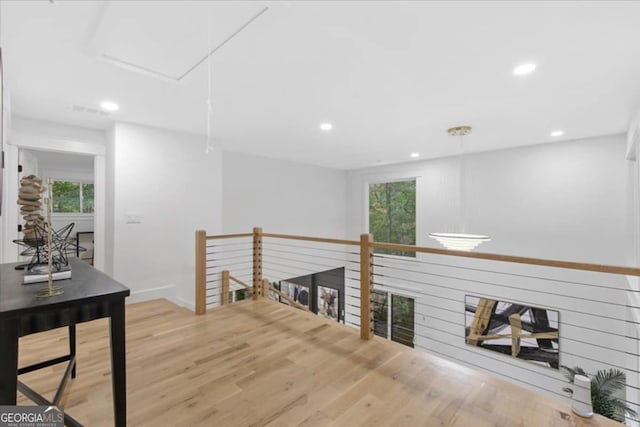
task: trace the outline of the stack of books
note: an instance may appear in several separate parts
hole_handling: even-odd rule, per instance
[[[49,272],[48,265],[36,265],[28,269],[25,270],[23,284],[37,283],[42,282],[47,282],[49,279]],[[71,268],[68,264],[67,266],[62,266],[58,271],[54,266],[52,276],[52,280],[58,280],[67,279],[71,278]]]

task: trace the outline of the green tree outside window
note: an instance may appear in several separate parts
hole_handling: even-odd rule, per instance
[[[416,244],[416,180],[370,184],[369,189],[369,228],[375,242],[381,242],[414,245]],[[415,252],[381,249],[375,249],[376,253],[415,257]]]
[[[82,184],[82,213],[94,213],[94,184]]]
[[[56,213],[80,213],[80,187],[79,183],[60,181],[54,181],[52,188],[52,196],[53,202],[52,211]]]
[[[89,214],[94,212],[94,184],[64,181],[54,181],[52,187],[52,209],[53,213],[78,213]]]

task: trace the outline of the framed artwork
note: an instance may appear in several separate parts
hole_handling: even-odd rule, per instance
[[[513,303],[482,297],[465,295],[465,339],[467,344],[473,346],[508,355],[537,364],[557,369],[559,368],[559,311]]]
[[[293,283],[285,281],[281,281],[281,292],[289,297],[299,304],[303,306],[307,309],[309,309],[310,299],[310,293],[308,287]],[[288,304],[289,303],[285,300],[283,298],[281,302]]]
[[[319,286],[317,288],[317,314],[336,321],[340,321],[339,306],[340,308],[339,300],[340,298],[338,290],[329,287]]]
[[[308,310],[323,317],[332,319],[338,322],[345,323],[345,270],[343,267],[333,269],[285,279],[280,281],[277,287],[283,295],[299,304]],[[274,299],[282,303],[289,304],[286,299],[280,296],[274,296]]]

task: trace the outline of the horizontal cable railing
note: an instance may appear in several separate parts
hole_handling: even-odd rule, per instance
[[[291,296],[295,295],[296,289],[304,289],[301,298],[293,298],[297,303],[302,302],[302,306],[313,311],[328,311],[335,312],[335,317],[342,322],[355,327],[360,327],[360,258],[359,241],[332,239],[322,239],[318,238],[264,233],[263,238],[263,274],[279,286],[281,291]],[[310,292],[306,290],[312,281],[319,282],[322,286],[323,275],[337,269],[344,269],[342,275],[344,283],[337,292],[333,307],[326,306],[323,300],[315,305],[309,299],[313,298],[320,299],[322,295],[310,288]],[[331,287],[332,283],[325,283],[324,289],[336,289]]]
[[[222,304],[222,297],[228,298],[228,294],[223,293],[222,288],[223,277],[221,273],[225,270],[231,270],[237,279],[251,282],[253,274],[253,249],[252,234],[237,234],[214,236],[206,236],[203,232],[196,236],[196,253],[200,255],[200,259],[204,261],[200,263],[201,273],[201,282],[197,290],[202,294],[204,290],[204,298],[196,298],[196,312],[203,313],[208,309]],[[236,291],[239,287],[232,287],[225,292]],[[198,277],[198,269],[195,276]]]
[[[628,296],[638,294],[637,290],[629,289],[626,277],[617,274],[576,271],[573,275],[564,272],[562,280],[554,278],[549,268],[532,264],[527,272],[521,266],[518,273],[511,273],[508,265],[482,265],[485,261],[462,265],[449,263],[440,256],[427,256],[414,258],[374,255],[374,289],[411,297],[415,302],[414,325],[414,348],[442,356],[559,397],[566,397],[562,390],[568,384],[558,367],[562,365],[571,367],[580,366],[593,377],[601,369],[617,369],[625,373],[627,380],[623,395],[627,405],[638,413],[639,374],[638,357],[640,307],[631,302]],[[496,331],[486,333],[477,341],[484,344],[497,343],[501,345],[470,345],[467,339],[477,310],[475,306],[480,299],[504,302],[493,313]],[[500,309],[523,312],[530,316],[533,310],[555,318],[552,326],[545,330],[536,330],[531,321],[525,322],[520,331],[514,334],[508,316],[500,316]],[[513,355],[513,338],[521,340],[520,354]],[[538,343],[546,341],[550,348],[544,348]],[[527,310],[515,307],[532,307]]]
[[[234,290],[250,288],[252,297],[267,296],[295,307],[311,311],[360,329],[362,338],[369,339],[375,333],[417,349],[444,357],[558,398],[567,397],[562,389],[569,386],[560,367],[581,367],[593,378],[599,371],[615,369],[625,374],[626,380],[617,396],[630,410],[640,413],[640,303],[639,268],[612,266],[450,250],[373,242],[370,235],[362,235],[360,241],[266,233],[257,227],[253,233],[216,236],[196,235],[196,294],[203,295],[200,280],[205,279],[205,308],[227,303]],[[637,417],[628,411],[625,422],[637,426]],[[416,256],[401,256],[373,253],[383,250]]]

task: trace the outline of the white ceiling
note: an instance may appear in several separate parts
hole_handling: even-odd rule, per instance
[[[593,1],[589,2],[434,2],[334,1],[178,2],[165,1],[45,2],[2,1],[2,43],[7,83],[11,92],[13,114],[96,128],[107,128],[114,119],[207,135],[208,70],[212,95],[211,141],[225,149],[339,168],[352,168],[408,161],[410,152],[419,151],[422,158],[450,155],[458,149],[444,131],[452,125],[471,124],[475,132],[465,143],[469,150],[477,151],[623,132],[640,105],[640,2]],[[117,101],[122,109],[108,116],[80,111],[78,107],[96,109],[103,98]],[[515,65],[528,61],[537,62],[537,70],[532,76],[515,78],[511,73]],[[189,72],[207,54],[267,7],[265,11],[206,60]],[[317,128],[322,121],[332,122],[335,128],[327,134]],[[552,139],[548,133],[557,128],[566,130],[564,137]]]

